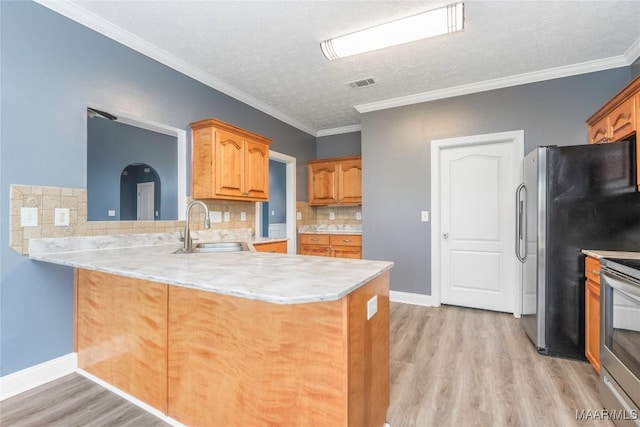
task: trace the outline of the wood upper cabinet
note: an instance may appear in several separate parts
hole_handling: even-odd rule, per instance
[[[192,132],[192,198],[197,199],[216,199],[258,201],[268,200],[269,186],[269,146],[272,140],[215,119],[206,119],[191,124]]]
[[[308,195],[309,205],[332,205],[343,204],[356,205],[361,204],[362,198],[362,173],[361,158],[358,156],[318,160],[308,162]]]
[[[587,257],[585,261],[585,274],[586,278],[585,285],[585,356],[599,373],[600,370],[600,273],[600,261],[592,257]]]
[[[640,142],[637,137],[638,129],[640,126],[640,76],[638,76],[588,119],[587,119],[589,143],[597,143],[614,142],[626,139],[634,135],[636,136],[636,162],[640,165]],[[637,184],[640,190],[640,168],[638,168]]]

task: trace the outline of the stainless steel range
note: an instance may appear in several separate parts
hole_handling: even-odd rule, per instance
[[[600,384],[601,396],[606,409],[610,411],[610,416],[617,426],[640,426],[640,259],[603,259],[601,263],[601,346],[600,353],[601,361]]]

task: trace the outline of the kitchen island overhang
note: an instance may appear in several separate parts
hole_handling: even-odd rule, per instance
[[[389,404],[389,272],[392,262],[330,259],[318,257],[249,252],[226,254],[171,254],[176,245],[161,245],[33,255],[33,259],[76,267],[76,348],[79,368],[117,387],[186,425],[383,425]],[[372,314],[372,300],[378,306]]]

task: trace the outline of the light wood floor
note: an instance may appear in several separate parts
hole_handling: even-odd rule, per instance
[[[595,410],[601,408],[597,388],[598,377],[589,364],[542,356],[537,353],[513,316],[506,314],[447,306],[432,308],[392,303],[390,326],[391,348],[391,404],[387,417],[392,427],[461,426],[563,426],[586,425],[613,426],[608,421],[576,422],[576,410]],[[4,401],[0,403],[0,425],[27,427],[124,426],[141,427],[166,425],[162,421],[79,375],[73,374]]]

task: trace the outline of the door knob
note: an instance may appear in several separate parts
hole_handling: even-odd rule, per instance
[[[442,236],[444,239],[448,239],[449,235],[446,231],[445,234],[444,232]]]

